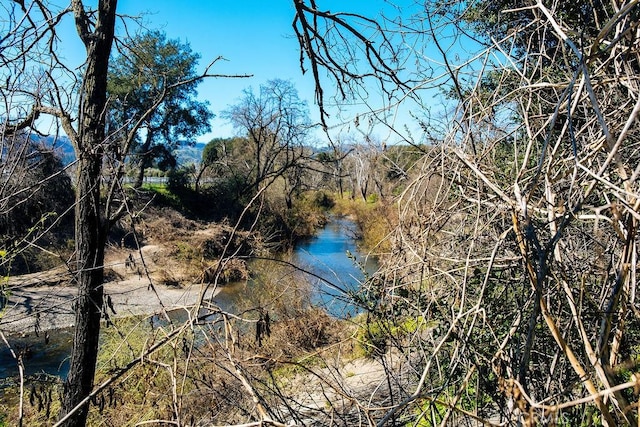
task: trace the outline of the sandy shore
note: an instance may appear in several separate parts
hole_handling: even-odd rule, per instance
[[[8,295],[4,309],[0,314],[0,331],[13,334],[17,333],[26,334],[34,332],[37,322],[41,330],[55,329],[73,326],[74,322],[73,302],[78,289],[70,283],[68,275],[63,269],[56,269],[49,272],[13,278],[5,285]],[[192,306],[199,301],[204,291],[204,299],[211,299],[217,292],[212,286],[207,287],[197,284],[188,286],[174,287],[158,284],[151,287],[149,278],[145,275],[132,272],[123,260],[109,263],[108,267],[123,278],[105,283],[105,304],[109,299],[116,314],[114,315],[110,307],[105,308],[111,317],[124,317],[136,315],[161,313],[163,309],[168,311]],[[147,252],[155,251],[156,256],[159,248],[149,248]],[[151,265],[151,273],[155,266]]]
[[[4,311],[0,320],[0,330],[11,333],[31,333],[35,330],[36,320],[41,330],[53,329],[74,326],[74,314],[72,310],[73,300],[77,291],[75,287],[67,285],[37,286],[14,289],[10,294]],[[192,306],[199,300],[201,292],[205,291],[199,284],[184,288],[172,288],[160,285],[155,285],[155,291],[150,288],[148,280],[140,279],[131,279],[124,281],[105,283],[105,296],[110,298],[116,315],[107,307],[108,313],[113,317],[124,317],[134,315],[161,313],[163,309],[170,310]],[[204,298],[211,298],[214,294],[213,289],[208,289]]]

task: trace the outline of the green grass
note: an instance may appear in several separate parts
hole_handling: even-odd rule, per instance
[[[398,337],[407,336],[417,332],[426,330],[437,326],[437,321],[428,321],[423,316],[409,317],[403,319],[394,321],[394,320],[381,319],[372,321],[365,323],[364,316],[361,320],[361,324],[357,336],[357,340],[364,356],[369,357],[373,356],[377,352],[384,352],[387,342],[390,337]]]
[[[172,192],[170,190],[165,183],[146,183],[142,185],[141,189],[150,192],[155,193],[157,199],[163,204],[174,208],[181,211],[185,208],[183,200],[178,196]]]
[[[164,195],[171,195],[171,193],[168,189],[166,183],[144,183],[141,188],[142,190],[155,192],[156,193]]]

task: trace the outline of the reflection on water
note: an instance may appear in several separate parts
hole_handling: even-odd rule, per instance
[[[334,218],[316,236],[301,243],[293,252],[290,262],[313,274],[288,273],[278,272],[283,283],[289,280],[297,281],[302,277],[309,281],[312,287],[312,303],[324,307],[332,316],[343,317],[356,313],[356,309],[350,304],[346,294],[357,290],[365,274],[362,269],[369,274],[377,269],[376,261],[371,258],[367,259],[358,252],[355,237],[355,224],[347,219]],[[61,329],[48,332],[46,338],[42,332],[37,338],[34,334],[24,337],[9,337],[12,346],[16,352],[22,352],[25,368],[25,376],[41,373],[65,377],[69,368],[69,357],[73,334],[72,329]],[[249,304],[246,301],[261,298],[261,278],[257,274],[254,279],[247,282],[224,285],[216,296],[214,302],[225,311],[236,312]],[[3,343],[0,347],[0,379],[18,375],[18,368],[15,360]],[[259,269],[268,274],[275,271],[271,264],[258,261],[252,264],[252,269]],[[185,312],[178,310],[172,313],[175,322],[188,317]]]
[[[281,261],[260,259],[251,261],[249,270],[253,272],[250,281],[222,286],[220,293],[215,298],[215,303],[224,310],[238,311],[244,308],[262,306],[275,298],[282,299],[286,305],[286,299],[292,297],[289,293],[308,283],[311,287],[311,304],[325,308],[330,315],[343,318],[355,314],[359,310],[351,303],[349,295],[356,292],[367,275],[374,273],[378,267],[376,260],[372,257],[366,257],[358,251],[356,236],[356,226],[353,221],[343,218],[332,218],[330,222],[313,237],[299,243],[290,255],[282,255]],[[298,269],[291,269],[288,264],[295,265]],[[272,284],[277,284],[274,290]]]
[[[69,369],[69,359],[71,345],[73,338],[73,330],[68,328],[49,331],[38,335],[33,334],[22,337],[7,337],[16,354],[22,358],[26,376],[43,373],[62,377],[66,377]],[[16,361],[3,343],[0,349],[0,378],[5,378],[14,375],[18,375],[18,367]]]
[[[299,245],[294,252],[293,262],[302,268],[309,271],[322,278],[310,277],[314,290],[313,303],[322,306],[331,314],[338,317],[344,317],[350,314],[355,314],[355,308],[351,305],[347,294],[357,291],[366,274],[371,274],[377,270],[378,266],[376,260],[371,257],[364,257],[358,250],[355,238],[355,225],[352,221],[342,218],[334,218],[313,238]]]

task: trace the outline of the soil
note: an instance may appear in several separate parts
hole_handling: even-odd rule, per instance
[[[112,243],[107,249],[105,257],[105,311],[111,318],[147,314],[151,315],[191,306],[204,299],[211,299],[219,290],[215,286],[202,282],[210,276],[225,248],[225,239],[232,235],[230,226],[223,224],[202,223],[187,219],[175,211],[164,209],[149,215],[135,226],[144,244],[140,249],[126,248],[118,242]],[[31,334],[35,329],[46,330],[74,326],[73,301],[77,291],[73,283],[71,270],[63,265],[47,271],[11,277],[4,284],[4,301],[0,299],[0,331],[12,334]],[[223,271],[220,277],[247,278],[246,264],[240,259],[230,264],[234,271]],[[238,246],[247,241],[249,236],[238,234],[227,249],[238,253]]]
[[[116,250],[109,253],[105,271],[105,304],[111,302],[104,310],[112,317],[123,317],[145,314],[154,314],[195,305],[202,298],[211,299],[218,290],[212,285],[158,280],[158,276],[165,276],[167,272],[162,264],[164,248],[157,245],[143,246],[137,255],[128,251]],[[37,327],[41,330],[69,327],[74,325],[73,300],[77,291],[71,280],[71,274],[61,267],[50,271],[12,278],[6,287],[8,294],[5,309],[0,320],[0,331],[24,334],[32,333]],[[181,275],[174,271],[173,275],[180,279]],[[143,258],[146,269],[142,267]]]

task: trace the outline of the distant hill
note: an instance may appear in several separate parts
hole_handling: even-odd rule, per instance
[[[199,165],[201,161],[202,157],[202,153],[207,143],[198,143],[193,146],[183,145],[174,152],[179,165],[185,165],[192,164]]]
[[[50,148],[58,154],[62,160],[64,165],[67,165],[71,163],[75,160],[75,155],[72,143],[67,136],[57,136],[59,137],[51,136],[42,137],[40,136],[31,136],[34,141],[42,142],[45,146]]]
[[[31,138],[35,141],[39,141],[59,154],[65,165],[72,163],[75,159],[75,155],[73,147],[68,137],[64,136],[57,136],[59,137],[49,136],[44,137],[34,136]],[[181,145],[178,149],[174,151],[179,165],[199,164],[201,160],[203,150],[207,143],[197,143],[195,146]]]

